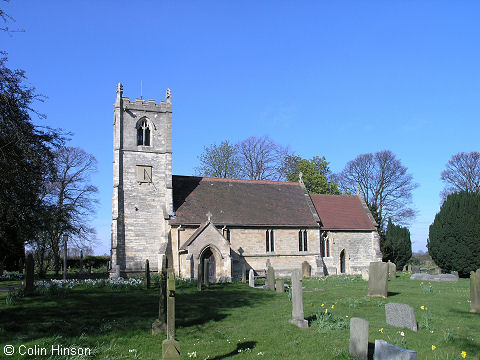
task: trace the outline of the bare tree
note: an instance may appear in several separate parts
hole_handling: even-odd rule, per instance
[[[277,144],[267,136],[258,137],[252,136],[240,142],[238,146],[239,152],[239,157],[243,175],[246,178],[257,180],[279,180],[285,177],[285,158],[291,154],[288,148]]]
[[[63,147],[55,152],[55,161],[57,170],[55,180],[48,186],[45,200],[52,205],[52,210],[45,226],[48,237],[49,250],[53,257],[55,270],[57,274],[60,268],[61,237],[65,234],[69,234],[69,243],[71,247],[80,247],[95,240],[95,230],[89,224],[95,213],[97,201],[96,195],[98,191],[97,187],[91,184],[91,176],[96,170],[97,161],[94,156],[79,148],[69,147]]]
[[[385,225],[384,219],[391,218],[396,224],[407,224],[416,217],[415,210],[410,207],[413,190],[419,186],[414,182],[412,176],[391,151],[385,150],[374,154],[370,153],[357,156],[354,160],[348,162],[343,171],[335,176],[335,179],[343,191],[353,193],[360,191],[365,201],[379,224],[379,228],[383,229]]]
[[[10,29],[7,24],[9,22],[15,22],[15,19],[9,15],[5,13],[5,11],[4,10],[0,8],[0,19],[3,21],[4,25],[5,26],[0,26],[0,31],[4,31],[8,33],[15,32],[25,32],[25,30],[23,29]],[[9,2],[9,0],[2,0],[5,2]]]
[[[204,147],[204,150],[199,157],[200,162],[200,166],[195,169],[198,176],[204,176],[226,178],[236,178],[240,177],[240,166],[238,158],[238,151],[237,146],[229,143],[229,141],[222,141],[219,145],[213,144],[208,147]]]
[[[441,194],[442,198],[444,201],[448,195],[455,192],[465,191],[477,193],[480,193],[480,153],[476,152],[465,153],[465,151],[452,156],[446,165],[446,169],[441,174],[441,180],[446,184]]]

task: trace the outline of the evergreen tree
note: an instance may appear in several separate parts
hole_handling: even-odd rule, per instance
[[[458,271],[460,275],[467,276],[470,272],[480,268],[480,194],[462,191],[462,192],[450,194],[442,205],[433,222],[429,229],[429,238],[427,244],[429,252],[435,263],[445,271]]]
[[[386,261],[390,260],[391,262],[395,263],[398,268],[405,266],[412,255],[410,233],[408,228],[396,225],[389,218],[383,244],[381,244],[381,250],[383,255],[383,259]]]

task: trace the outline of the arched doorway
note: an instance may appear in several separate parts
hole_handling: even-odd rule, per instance
[[[216,264],[215,257],[211,249],[207,248],[202,254],[201,259],[201,263],[204,264],[204,261],[208,259],[208,279],[210,283],[215,283],[216,281]],[[202,270],[204,269],[203,267]]]
[[[340,273],[344,274],[346,271],[345,254],[345,250],[342,250],[340,254]]]

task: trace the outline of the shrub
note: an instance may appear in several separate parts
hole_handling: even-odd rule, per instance
[[[447,272],[458,271],[460,275],[466,276],[480,267],[480,194],[465,192],[450,194],[442,205],[440,211],[435,217],[434,222],[430,225],[427,246],[430,254],[437,265]]]
[[[18,304],[21,299],[24,295],[23,289],[19,288],[15,289],[13,288],[9,290],[6,299],[6,304],[9,305],[14,305]]]

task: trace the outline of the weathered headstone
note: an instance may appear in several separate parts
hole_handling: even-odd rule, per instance
[[[459,275],[458,271],[452,271],[451,274],[456,276],[458,279]]]
[[[165,255],[161,260],[159,271],[160,290],[159,293],[159,310],[158,317],[152,325],[152,335],[160,334],[165,332],[167,328],[167,301],[166,297],[167,291],[167,278],[166,259]]]
[[[252,270],[251,268],[249,271],[249,286],[253,288],[255,287],[254,272],[253,268]]]
[[[407,271],[407,267],[405,264],[402,269],[402,272],[406,272]]]
[[[242,266],[242,275],[241,280],[242,278],[242,283],[246,283],[246,267],[244,263]]]
[[[407,328],[411,330],[416,332],[418,330],[416,318],[414,313],[414,309],[410,306],[406,304],[394,303],[385,304],[386,323],[393,326],[401,328]]]
[[[389,278],[396,278],[396,267],[395,263],[388,261],[388,266]]]
[[[302,275],[304,278],[308,278],[311,277],[311,270],[312,268],[310,264],[306,261],[305,260],[302,264]]]
[[[80,274],[83,274],[83,250],[81,250],[80,257]]]
[[[146,287],[148,289],[150,289],[151,283],[150,270],[149,265],[149,261],[150,260],[146,259],[145,264],[145,269]]]
[[[365,268],[361,270],[362,279],[365,281],[368,281],[369,279],[369,274],[368,272],[369,270]]]
[[[304,319],[303,304],[302,274],[300,269],[294,269],[292,272],[291,283],[292,281],[292,319],[290,319],[290,322],[298,327],[303,328],[308,328],[308,321]]]
[[[479,269],[475,272],[471,271],[470,276],[470,312],[476,313],[480,313],[480,269]]]
[[[366,319],[359,318],[354,317],[350,319],[350,341],[349,350],[350,354],[358,359],[368,359],[368,345],[369,323]]]
[[[407,268],[408,272],[412,272],[412,265],[410,264],[408,264]]]
[[[275,289],[277,293],[284,293],[284,279],[277,279],[275,285]]]
[[[380,297],[387,298],[388,294],[388,264],[383,262],[371,262],[369,268],[368,296],[375,297]]]
[[[269,266],[267,269],[267,288],[272,291],[275,291],[275,272],[272,266]]]
[[[200,291],[202,290],[202,264],[199,262],[197,266],[197,290]]]
[[[24,292],[26,296],[32,295],[34,291],[34,259],[32,254],[30,252],[27,257],[26,265],[25,286]]]
[[[431,282],[454,282],[458,281],[458,276],[457,276],[453,274],[436,274],[420,273],[415,273],[411,275],[410,280],[430,281]]]
[[[175,340],[175,277],[173,269],[168,269],[167,274],[167,339],[162,342],[162,360],[180,360],[180,343]]]
[[[120,265],[117,264],[115,270],[115,278],[117,279],[121,277],[121,272]]]
[[[374,356],[375,360],[417,360],[417,354],[415,351],[399,348],[393,345],[389,344],[384,340],[375,340],[375,349]]]
[[[210,286],[209,285],[209,280],[208,276],[209,274],[208,270],[209,264],[209,260],[207,259],[204,260],[203,273],[203,281],[206,287]]]

